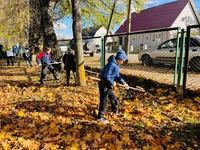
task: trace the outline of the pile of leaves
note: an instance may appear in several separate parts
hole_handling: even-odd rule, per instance
[[[77,150],[82,149],[119,150],[139,149],[146,150],[173,150],[181,149],[194,150],[200,148],[200,97],[196,97],[192,99],[177,100],[175,92],[161,89],[156,89],[156,94],[152,97],[148,95],[131,90],[127,91],[123,88],[119,87],[115,87],[115,91],[119,101],[120,116],[115,116],[111,111],[109,103],[107,107],[107,111],[105,116],[111,123],[105,124],[96,121],[99,103],[99,94],[97,82],[92,80],[87,79],[87,86],[83,87],[75,86],[72,77],[70,86],[65,86],[65,72],[59,73],[61,81],[54,81],[52,75],[48,75],[44,85],[40,85],[39,79],[41,68],[36,67],[28,68],[21,66],[20,68],[13,66],[4,66],[2,65],[0,69],[0,83],[1,87],[0,92],[0,149],[11,150],[9,149],[37,150],[41,149],[46,150],[68,149]]]

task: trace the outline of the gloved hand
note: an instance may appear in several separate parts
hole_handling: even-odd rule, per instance
[[[124,83],[124,86],[126,90],[129,90],[129,85],[126,83]]]
[[[114,80],[113,85],[114,86],[116,86],[116,82]]]

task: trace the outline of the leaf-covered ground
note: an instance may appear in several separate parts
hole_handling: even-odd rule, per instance
[[[44,85],[40,85],[39,79],[41,68],[35,65],[31,68],[25,66],[25,62],[21,63],[21,67],[13,66],[7,66],[4,59],[0,61],[0,67],[0,149],[13,150],[80,150],[90,149],[109,150],[174,150],[192,150],[196,150],[200,149],[200,97],[190,98],[181,100],[177,100],[174,92],[169,92],[168,90],[156,89],[156,99],[144,94],[132,91],[125,91],[123,88],[115,87],[116,94],[119,100],[119,108],[122,116],[116,116],[111,113],[110,105],[107,106],[107,112],[105,117],[111,122],[108,124],[103,124],[96,121],[96,117],[98,112],[99,96],[97,82],[92,80],[87,79],[87,86],[83,87],[79,87],[74,85],[73,77],[70,81],[72,83],[69,87],[65,86],[65,72],[59,73],[60,81],[54,81],[51,74],[48,75]]]

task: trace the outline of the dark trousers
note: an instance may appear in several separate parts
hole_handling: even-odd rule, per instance
[[[28,66],[29,64],[32,68],[32,64],[30,58],[27,58],[26,61],[26,65]]]
[[[72,70],[66,70],[66,81],[67,85],[69,85],[70,75],[70,71]],[[73,70],[72,69],[74,77],[76,83],[76,72],[77,71]]]
[[[56,72],[52,65],[43,65],[42,68],[41,77],[41,81],[43,81],[47,74],[48,69],[53,75],[56,80],[58,77]]]
[[[99,110],[98,117],[99,119],[104,117],[106,111],[106,107],[108,102],[108,98],[110,100],[111,104],[112,112],[114,112],[114,113],[118,111],[118,102],[114,92],[111,86],[106,85],[105,83],[99,82],[99,87],[100,97],[100,101]]]
[[[14,64],[14,56],[11,56],[7,57],[7,65],[10,65],[10,62],[13,66]]]

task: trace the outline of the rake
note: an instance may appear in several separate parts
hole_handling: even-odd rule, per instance
[[[140,92],[144,93],[150,96],[151,96],[153,95],[143,89],[142,87],[129,87],[129,89]],[[101,82],[105,82],[107,81],[102,81],[101,79],[93,77],[89,77],[89,79],[90,79]],[[120,87],[124,87],[124,85],[122,84],[117,83],[116,85]]]

